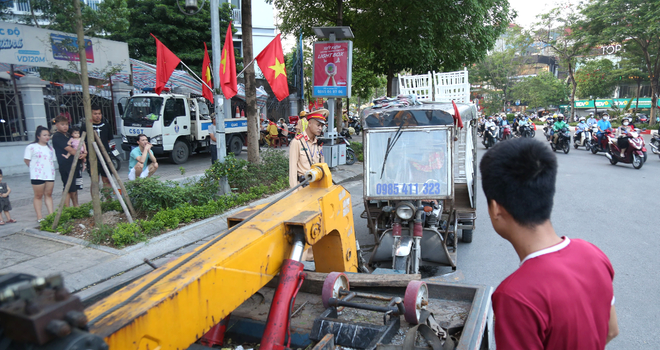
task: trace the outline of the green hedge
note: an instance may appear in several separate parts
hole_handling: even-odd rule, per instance
[[[350,142],[350,147],[354,150],[358,161],[363,162],[364,160],[364,150],[363,143],[359,142],[352,142],[354,141]]]
[[[223,164],[215,163],[199,180],[181,185],[171,181],[161,182],[154,178],[140,179],[126,183],[126,187],[134,207],[139,215],[147,217],[147,220],[137,220],[133,223],[121,223],[113,227],[102,225],[91,232],[91,243],[98,244],[105,242],[110,243],[119,248],[140,242],[194,220],[204,219],[224,212],[232,208],[240,206],[269,194],[278,192],[288,187],[288,160],[282,152],[267,151],[262,154],[262,163],[252,164],[229,155]],[[50,214],[39,224],[42,230],[67,234],[71,232],[73,220],[92,216],[92,203],[86,203],[77,208],[71,207],[64,209],[57,230],[51,229],[55,214]],[[217,180],[222,176],[227,176],[234,193],[221,196],[217,195],[219,185]],[[102,202],[102,208],[104,212],[112,210],[123,211],[117,200]]]

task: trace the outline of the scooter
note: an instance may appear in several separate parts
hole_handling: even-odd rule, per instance
[[[496,126],[490,126],[485,132],[484,136],[484,140],[483,143],[486,149],[493,146],[497,143],[498,139],[497,137],[498,133],[498,127]]]
[[[564,154],[568,154],[570,150],[570,130],[566,127],[556,132],[559,135],[557,139],[557,143],[556,144],[552,141],[552,137],[551,140],[551,147],[553,151],[557,151],[558,149],[563,150]]]
[[[362,126],[361,125],[360,120],[358,117],[352,116],[353,117],[349,117],[349,127],[351,127],[354,129],[355,133],[355,135],[359,135],[362,130]]]
[[[533,138],[534,136],[534,130],[528,124],[524,124],[519,126],[519,130],[521,137]]]
[[[355,152],[350,145],[350,142],[342,135],[340,135],[337,139],[337,143],[340,144],[345,144],[346,146],[346,165],[353,165],[357,160],[357,156],[356,158]]]
[[[109,141],[108,146],[109,144],[110,151],[109,156],[116,171],[119,171],[121,167],[121,162],[118,157],[120,152],[116,149],[116,145],[114,141]]]
[[[584,130],[579,132],[577,130],[573,138],[573,144],[575,149],[577,149],[583,145],[588,152],[591,148],[591,130],[587,128],[587,129]]]
[[[660,134],[657,132],[655,132],[652,136],[651,143],[652,153],[660,156]]]
[[[612,165],[615,165],[619,162],[632,164],[635,169],[640,169],[644,163],[644,154],[642,149],[644,144],[643,138],[639,135],[638,130],[627,132],[626,138],[628,138],[629,144],[624,153],[623,157],[620,156],[620,150],[617,142],[619,138],[613,137],[608,135],[608,149],[606,155]]]
[[[614,137],[614,132],[610,129],[606,130],[605,134],[602,138],[601,142],[599,143],[597,132],[597,128],[593,129],[592,128],[591,151],[593,154],[597,154],[599,152],[606,152],[608,149],[607,141],[609,137]]]
[[[510,125],[504,125],[502,128],[502,134],[501,139],[504,140],[508,140],[513,138],[512,130]]]

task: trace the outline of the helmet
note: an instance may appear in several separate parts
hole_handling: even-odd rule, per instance
[[[590,112],[589,115],[592,116],[595,114],[592,112]]]
[[[628,120],[626,121],[630,121],[631,118],[629,116],[625,116],[622,118],[622,122]]]
[[[586,120],[586,118],[584,117],[580,117],[579,120],[581,122]]]
[[[564,119],[564,115],[560,113],[560,114],[557,115],[557,119],[559,120],[563,120]]]

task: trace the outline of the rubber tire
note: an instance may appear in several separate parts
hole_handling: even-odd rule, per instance
[[[110,158],[112,163],[114,167],[117,172],[121,169],[121,161],[116,157],[112,155],[110,155]]]
[[[409,282],[404,295],[404,306],[405,310],[404,319],[411,325],[416,325],[420,323],[421,311],[418,315],[418,309],[425,309],[427,305],[423,305],[423,300],[428,301],[428,287],[426,283],[422,281],[414,280]],[[421,291],[422,297],[418,306],[418,298]]]
[[[644,160],[637,155],[635,154],[632,155],[633,159],[632,164],[635,169],[641,169],[644,164]],[[638,164],[637,166],[635,160],[638,160]]]
[[[535,136],[535,130],[532,129],[530,132],[531,132],[531,138],[534,138]]]
[[[570,150],[570,146],[569,143],[564,143],[563,148],[563,152],[566,154],[568,154]]]
[[[403,273],[408,274],[408,263],[410,256],[406,256],[398,257],[400,256],[395,256],[393,262],[392,267],[394,270],[403,271]]]
[[[551,141],[551,143],[550,143],[552,151],[555,152],[557,151],[557,149],[554,143]]]
[[[643,162],[644,164],[647,160],[647,153],[645,150],[643,153]]]
[[[182,164],[187,161],[190,154],[189,147],[185,142],[181,141],[176,141],[172,150],[170,154],[170,159],[173,163],[178,164]]]
[[[585,140],[585,145],[584,143],[585,149],[586,151],[590,151],[591,150],[591,146],[590,142],[586,142]]]
[[[464,243],[470,243],[472,242],[473,234],[473,230],[467,230],[463,229],[462,232],[461,241]]]
[[[229,141],[228,146],[227,144],[228,150],[229,152],[234,153],[235,157],[240,155],[242,151],[243,143],[239,136],[232,136]]]
[[[578,149],[579,145],[576,143],[573,144],[575,149]]]
[[[344,273],[340,272],[330,272],[324,282],[322,289],[322,300],[323,304],[326,309],[329,307],[329,299],[334,297],[338,297],[338,295],[335,295],[334,290],[338,279],[342,279],[344,281],[339,282],[346,286],[346,291],[350,290],[350,284],[347,277]]]
[[[355,152],[351,149],[347,149],[346,158],[346,165],[354,165],[357,159],[356,158]]]
[[[608,153],[610,153],[610,158],[608,158],[610,162],[613,165],[615,165],[619,162],[618,161],[615,157],[615,156],[611,154],[611,152],[608,151]]]
[[[594,146],[592,146],[591,149],[592,154],[597,154],[598,152],[598,147]]]

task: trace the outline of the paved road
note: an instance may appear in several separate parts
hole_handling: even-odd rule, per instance
[[[614,287],[620,330],[620,334],[608,348],[613,349],[660,349],[660,340],[657,329],[660,310],[660,281],[657,270],[660,265],[660,255],[656,252],[660,244],[660,238],[652,215],[657,193],[654,181],[660,171],[660,159],[651,153],[647,162],[640,170],[634,170],[630,164],[612,166],[603,154],[594,155],[582,149],[576,150],[572,148],[569,154],[557,153],[559,170],[552,221],[557,232],[561,235],[584,239],[595,244],[608,255],[615,269]],[[478,217],[473,244],[459,244],[458,269],[452,274],[450,268],[441,268],[438,272],[445,281],[488,285],[495,287],[518,267],[519,261],[513,247],[495,233],[489,221],[483,192],[479,191],[478,196]],[[357,181],[345,184],[352,195],[357,236],[362,246],[373,245],[373,238],[368,233],[365,220],[358,218],[362,210],[362,183]],[[486,152],[483,145],[478,144],[478,159]]]

